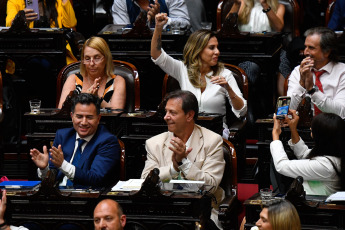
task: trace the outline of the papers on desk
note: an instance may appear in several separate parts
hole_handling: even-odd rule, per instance
[[[196,192],[198,191],[204,186],[205,182],[203,181],[182,180],[170,180],[169,183],[161,183],[161,188],[162,190],[179,192],[177,191],[186,192]],[[122,192],[136,191],[140,190],[141,186],[144,181],[144,179],[131,179],[127,181],[120,181],[110,190],[113,191],[124,191]]]
[[[333,194],[328,197],[325,201],[328,202],[341,202],[339,201],[345,202],[345,192],[337,192]]]
[[[125,191],[123,192],[130,191],[135,191],[140,190],[141,186],[144,181],[144,179],[131,179],[127,181],[120,181],[110,190],[113,191]]]
[[[40,181],[5,181],[1,183],[0,184],[0,188],[3,189],[10,189],[8,190],[15,189],[34,189],[42,182]]]

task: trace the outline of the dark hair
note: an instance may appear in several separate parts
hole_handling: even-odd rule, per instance
[[[55,21],[53,22],[57,23],[57,19],[58,15],[56,8],[56,0],[45,0],[46,5],[47,9],[47,11],[49,15],[47,15],[49,23],[50,25],[51,21]],[[55,27],[60,27],[58,26],[60,25],[56,24]]]
[[[309,29],[304,33],[305,37],[310,36],[316,34],[320,35],[320,46],[323,52],[330,52],[329,56],[329,60],[334,62],[338,62],[338,43],[337,36],[334,31],[326,27],[316,27]]]
[[[339,116],[335,114],[331,113],[321,113],[313,118],[311,125],[313,138],[315,143],[314,147],[309,154],[307,158],[310,159],[317,156],[333,156],[341,158],[341,173],[340,171],[341,179],[341,185],[343,189],[345,186],[345,145],[344,147],[345,139],[345,121]]]
[[[78,103],[85,105],[85,104],[87,105],[94,104],[96,108],[97,115],[101,114],[100,113],[100,108],[101,100],[96,96],[92,94],[86,93],[81,93],[72,98],[71,112],[74,113],[75,107]]]
[[[176,90],[167,94],[164,100],[164,109],[169,99],[171,99],[180,98],[182,101],[182,110],[183,110],[185,114],[192,110],[192,111],[196,112],[195,113],[193,118],[195,122],[197,119],[199,110],[198,103],[197,99],[194,94],[189,91],[183,90]]]

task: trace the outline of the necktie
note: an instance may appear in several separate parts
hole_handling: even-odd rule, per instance
[[[78,146],[74,155],[74,157],[72,163],[74,166],[78,166],[78,163],[81,156],[82,151],[81,150],[82,146],[85,142],[85,140],[80,138],[78,140]],[[65,185],[70,186],[74,185],[72,184],[74,183],[70,180],[67,180],[67,184]]]
[[[325,72],[327,71],[323,70],[319,71],[314,70],[315,78],[315,84],[322,93],[323,91],[323,87],[320,81],[320,76]],[[314,116],[315,116],[319,114],[323,112],[321,110],[317,108],[318,107],[314,105]]]

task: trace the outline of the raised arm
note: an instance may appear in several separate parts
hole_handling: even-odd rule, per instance
[[[162,41],[161,38],[163,27],[167,22],[168,21],[168,17],[166,13],[160,13],[155,16],[155,29],[152,37],[151,46],[151,56],[153,59],[157,59],[161,54]]]
[[[281,4],[279,4],[278,7],[277,12],[275,12],[272,10],[270,10],[266,13],[269,20],[271,26],[274,30],[278,32],[282,31],[282,30],[284,26],[284,22],[285,6]],[[267,0],[260,0],[260,2],[264,10],[268,10],[271,6],[270,7],[267,3]]]

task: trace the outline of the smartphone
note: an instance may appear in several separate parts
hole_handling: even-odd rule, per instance
[[[39,11],[39,5],[38,1],[40,0],[26,0],[26,8],[31,9],[33,9],[36,14],[37,12],[37,16],[38,16],[36,20],[39,20],[40,16]]]
[[[276,118],[279,119],[285,119],[285,117],[288,113],[290,103],[291,99],[291,98],[287,96],[283,96],[278,98],[276,112]]]

